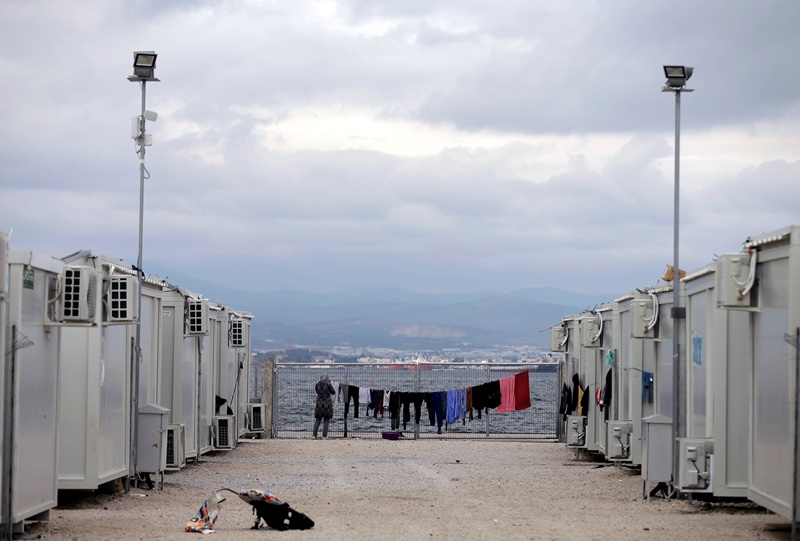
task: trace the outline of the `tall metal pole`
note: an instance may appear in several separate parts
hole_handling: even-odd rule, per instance
[[[133,377],[133,409],[132,413],[133,421],[133,436],[131,444],[131,465],[135,476],[137,472],[138,458],[137,452],[138,438],[138,423],[140,368],[142,358],[141,335],[142,301],[143,269],[142,271],[143,247],[144,193],[145,167],[145,139],[146,81],[140,81],[141,89],[141,111],[139,119],[139,136],[137,141],[139,145],[139,168],[140,176],[139,199],[138,247],[137,268],[138,284],[137,315],[135,337],[135,343]]]
[[[674,235],[673,258],[673,306],[672,310],[673,326],[673,433],[674,439],[673,444],[677,445],[677,438],[682,436],[680,417],[681,413],[681,385],[682,381],[681,372],[680,351],[681,321],[683,314],[680,305],[679,246],[680,190],[680,111],[681,89],[674,89],[675,99],[675,146],[674,169]],[[673,456],[677,457],[677,452]]]

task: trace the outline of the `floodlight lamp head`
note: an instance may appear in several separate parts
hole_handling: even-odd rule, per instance
[[[134,69],[134,77],[145,79],[154,79],[154,71],[156,64],[157,54],[153,51],[136,51],[133,53],[134,57],[134,61],[133,65]]]
[[[686,83],[693,73],[693,67],[677,66],[664,66],[664,73],[667,78],[666,87],[672,89],[672,88],[677,89],[681,88],[686,85]]]

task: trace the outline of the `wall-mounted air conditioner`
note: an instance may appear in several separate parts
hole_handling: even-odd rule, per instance
[[[586,423],[586,417],[573,415],[569,415],[567,418],[567,447],[585,447]]]
[[[752,306],[751,292],[755,278],[755,254],[739,253],[737,254],[724,254],[718,258],[715,280],[717,306],[723,308],[746,308]]]
[[[683,491],[705,491],[711,488],[711,462],[713,454],[713,440],[705,439],[694,439],[680,438],[678,450],[678,474],[679,488]]]
[[[229,347],[245,347],[245,323],[243,319],[239,318],[231,318],[229,322]]]
[[[247,424],[248,432],[264,432],[265,430],[264,422],[265,416],[265,404],[252,404],[248,404]]]
[[[567,333],[562,325],[550,327],[550,350],[554,352],[566,352],[567,337]]]
[[[582,318],[581,320],[581,343],[583,347],[601,347],[601,333],[602,335],[601,315],[593,313]]]
[[[169,424],[167,430],[166,470],[179,470],[186,466],[185,451],[185,424]]]
[[[628,421],[609,421],[607,425],[608,434],[607,435],[608,441],[606,458],[609,460],[624,460],[630,457],[631,436],[632,428],[632,422]]]
[[[657,329],[658,311],[657,298],[654,294],[649,296],[636,296],[631,302],[631,333],[633,338],[655,338]]]
[[[200,299],[190,299],[186,299],[185,312],[185,329],[187,335],[208,335],[208,304],[206,300]]]
[[[65,267],[62,276],[59,315],[62,322],[94,322],[95,318],[97,295],[97,271],[88,267]]]
[[[121,275],[117,276],[110,276],[106,296],[107,321],[112,322],[128,322],[135,321],[137,316],[138,288],[138,282],[137,277],[128,275]]]
[[[235,416],[216,416],[212,417],[212,450],[229,450],[235,448],[237,443],[238,435]]]

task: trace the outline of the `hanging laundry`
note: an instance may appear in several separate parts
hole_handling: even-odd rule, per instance
[[[573,387],[571,396],[572,400],[571,407],[571,411],[577,411],[580,397],[578,392],[581,391],[580,380],[579,376],[577,373],[572,376]],[[580,415],[580,413],[577,414]]]
[[[613,397],[613,377],[612,373],[613,369],[609,369],[606,375],[605,384],[603,388],[601,410],[602,412],[604,407],[604,420],[608,421]]]
[[[584,402],[583,398],[585,393],[582,387],[578,386],[577,400],[576,413],[579,417],[585,415],[583,406]]]
[[[454,424],[458,420],[459,406],[458,397],[458,393],[456,389],[446,390],[447,394],[446,419],[445,419],[447,424]]]
[[[346,385],[344,393],[344,417],[347,418],[349,410],[350,401],[353,400],[353,407],[354,411],[353,415],[354,419],[359,417],[359,398],[360,392],[359,387],[351,385]]]
[[[562,415],[564,420],[566,420],[566,416],[571,414],[572,411],[571,406],[572,401],[570,388],[565,384],[567,383],[562,383],[562,388],[559,411]]]
[[[523,410],[531,407],[529,380],[529,374],[528,369],[515,375],[515,410]]]
[[[501,402],[497,409],[498,412],[507,412],[515,410],[515,376],[508,376],[510,377],[503,378],[499,380],[501,396]]]
[[[652,372],[642,371],[642,402],[653,403],[653,390],[654,376]]]

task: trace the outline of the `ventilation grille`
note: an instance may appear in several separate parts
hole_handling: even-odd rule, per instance
[[[108,318],[109,321],[135,321],[137,314],[137,279],[133,276],[110,276],[109,288],[107,296]]]
[[[208,307],[206,301],[197,299],[188,299],[186,305],[186,334],[193,335],[203,335],[208,334],[207,322],[208,320]]]
[[[264,404],[248,404],[248,432],[264,432]]]
[[[167,429],[166,468],[172,470],[178,470],[186,465],[185,456],[185,425],[169,425]]]
[[[245,343],[244,338],[244,321],[241,319],[233,319],[230,321],[229,338],[229,347],[244,347]]]
[[[63,273],[60,310],[61,321],[88,322],[94,321],[95,317],[97,294],[97,275],[94,270],[87,267],[66,267]]]
[[[235,426],[235,418],[232,416],[215,416],[212,421],[214,438],[213,447],[216,450],[224,450],[233,449],[236,444],[238,436]]]

